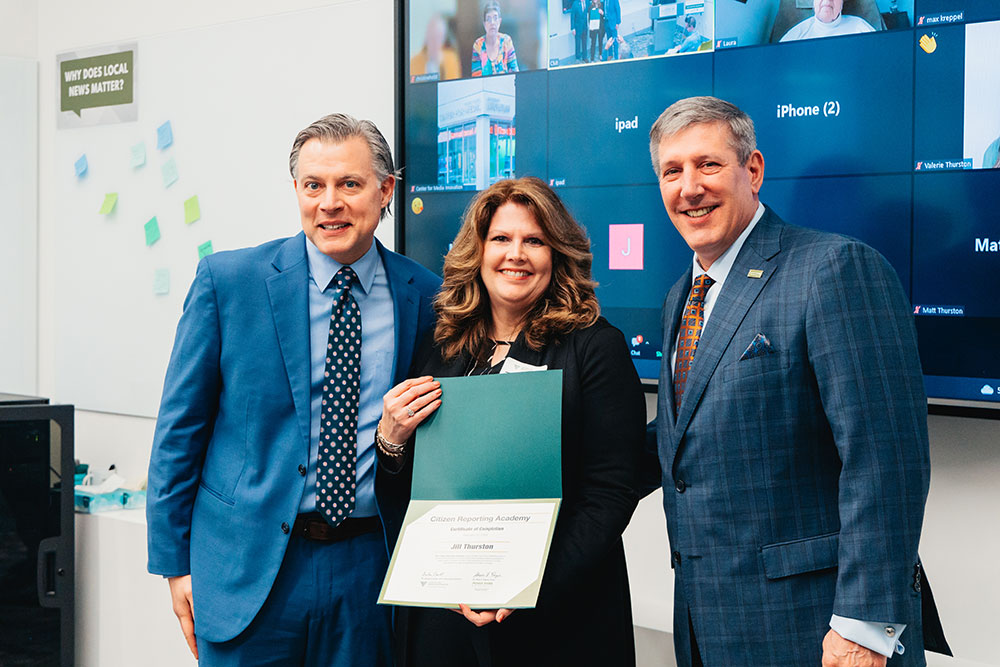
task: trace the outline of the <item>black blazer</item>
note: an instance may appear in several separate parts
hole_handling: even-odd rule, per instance
[[[520,336],[507,355],[521,362],[563,370],[562,461],[563,498],[536,609],[519,610],[502,623],[489,625],[494,664],[541,665],[634,665],[635,658],[629,589],[621,534],[629,522],[639,498],[634,483],[644,439],[645,409],[641,386],[622,334],[601,317],[594,325],[568,334],[537,352],[529,349]],[[394,500],[382,508],[389,544],[395,543],[408,499],[412,469],[408,461],[397,475],[381,475],[378,481],[384,485],[379,498]],[[416,352],[410,376],[431,375],[442,377],[465,375],[472,365],[467,354],[450,361],[442,360],[439,348],[427,340]],[[406,647],[408,609],[397,614],[397,646]],[[406,655],[400,655],[400,665],[406,665]],[[489,434],[469,434],[480,439]]]

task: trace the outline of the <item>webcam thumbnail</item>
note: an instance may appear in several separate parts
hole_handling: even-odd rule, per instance
[[[409,80],[414,83],[490,76],[544,68],[547,62],[546,18],[544,0],[432,0],[409,3]]]
[[[549,68],[637,59],[667,55],[708,51],[712,49],[714,29],[714,0],[562,0],[548,0],[548,15]]]
[[[919,172],[946,170],[1000,169],[1000,20],[977,23],[945,25],[917,30],[915,125],[915,170]]]
[[[721,49],[763,44],[769,44],[910,28],[913,24],[913,0],[759,0],[751,3],[746,0],[717,0],[716,11],[715,49]]]

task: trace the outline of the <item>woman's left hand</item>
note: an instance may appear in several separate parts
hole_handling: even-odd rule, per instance
[[[506,609],[502,609],[474,611],[466,604],[460,604],[460,609],[455,611],[465,616],[465,618],[478,627],[482,627],[494,621],[499,623],[512,614],[514,610]]]

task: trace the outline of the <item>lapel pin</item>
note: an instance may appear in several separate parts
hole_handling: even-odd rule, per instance
[[[763,270],[759,269],[752,269],[748,271],[747,276],[749,278],[760,279],[763,275]]]

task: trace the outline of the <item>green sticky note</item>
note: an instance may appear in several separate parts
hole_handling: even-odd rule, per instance
[[[206,242],[198,246],[198,252],[199,260],[213,253],[212,241],[206,241]]]
[[[102,215],[107,215],[111,213],[115,207],[118,199],[118,193],[107,193],[101,206],[98,213]]]
[[[144,226],[146,245],[150,246],[160,239],[161,236],[157,219],[154,215]]]
[[[184,220],[185,224],[190,224],[200,219],[200,207],[198,197],[195,195],[184,201]]]
[[[179,176],[175,160],[171,157],[161,165],[161,173],[164,187],[168,188],[178,180]]]
[[[130,165],[133,169],[144,165],[146,160],[146,152],[144,142],[139,142],[131,147],[131,154]]]
[[[169,269],[165,268],[155,269],[153,284],[153,293],[159,295],[164,295],[169,293]]]

